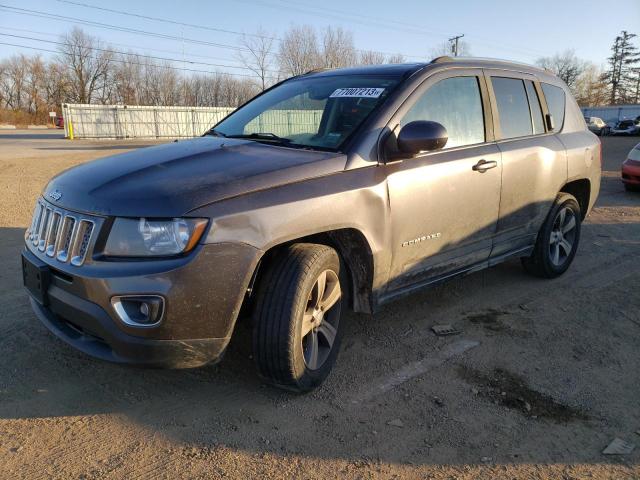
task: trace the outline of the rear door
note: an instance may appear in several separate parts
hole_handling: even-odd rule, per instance
[[[499,218],[491,256],[495,258],[529,248],[535,242],[536,236],[558,192],[567,180],[567,160],[564,146],[549,129],[545,120],[547,111],[539,83],[535,77],[523,73],[501,70],[486,70],[494,120],[494,130],[498,147],[502,153],[502,183]]]

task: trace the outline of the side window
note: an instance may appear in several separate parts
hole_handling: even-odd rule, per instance
[[[497,104],[501,132],[503,138],[512,138],[530,135],[533,133],[532,122],[527,96],[523,80],[510,78],[496,77],[492,77],[491,80]]]
[[[553,118],[554,124],[554,131],[561,131],[564,122],[565,110],[565,94],[563,89],[546,83],[541,83],[542,87],[549,111]]]
[[[455,77],[442,80],[430,87],[414,104],[401,121],[401,127],[412,121],[421,120],[435,121],[443,125],[448,133],[448,140],[445,148],[481,143],[485,141],[484,119],[481,95],[477,77]]]
[[[540,134],[545,132],[544,128],[543,117],[539,99],[533,83],[533,82],[529,80],[525,80],[525,84],[531,113],[531,117],[533,122],[533,134]]]

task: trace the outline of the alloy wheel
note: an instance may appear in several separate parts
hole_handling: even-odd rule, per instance
[[[317,278],[311,290],[303,316],[301,338],[305,365],[312,370],[320,368],[328,358],[335,341],[340,314],[340,301],[342,294],[338,276],[333,270],[324,270]]]
[[[573,249],[575,241],[577,220],[574,211],[570,208],[566,206],[560,209],[556,215],[550,237],[549,246],[549,256],[551,263],[557,267],[562,266],[568,259]]]

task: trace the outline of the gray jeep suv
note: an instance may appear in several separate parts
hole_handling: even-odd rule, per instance
[[[548,72],[532,67],[500,61],[441,57],[427,64],[386,65],[311,72],[279,83],[242,106],[200,138],[148,148],[80,165],[53,178],[38,200],[22,256],[24,279],[36,315],[56,335],[83,352],[107,360],[153,366],[195,367],[221,358],[239,316],[252,320],[254,357],[261,376],[277,386],[304,392],[321,384],[335,362],[343,330],[342,313],[348,308],[369,314],[384,304],[415,290],[519,256],[526,271],[548,279],[564,273],[572,262],[579,244],[581,223],[594,204],[600,186],[601,150],[565,84]]]

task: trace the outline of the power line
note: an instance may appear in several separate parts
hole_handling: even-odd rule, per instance
[[[258,38],[277,39],[277,37],[272,37],[264,35],[245,33],[202,25],[183,22],[162,18],[122,11],[98,6],[85,3],[68,0],[55,0],[59,2],[108,12],[161,22],[171,24],[212,31],[237,35],[244,35]]]
[[[437,32],[425,29],[424,26],[363,14],[361,13],[347,12],[341,9],[334,9],[312,5],[300,5],[300,2],[282,0],[278,2],[287,4],[287,8],[304,13],[308,13],[315,16],[322,16],[327,18],[344,20],[348,16],[350,22],[366,25],[382,26],[387,28],[404,32],[408,32],[407,27],[411,29],[411,33],[432,36],[448,37],[448,33]],[[271,2],[260,0],[242,0],[248,3],[253,3],[264,7],[273,8],[283,8],[279,5],[275,5]],[[397,28],[388,24],[398,24]],[[370,22],[363,20],[369,18]]]
[[[362,18],[369,18],[378,26],[382,25],[383,27],[401,31],[405,33],[421,34],[448,38],[449,34],[427,30],[422,26],[414,24],[355,13],[351,13],[336,9],[330,9],[326,7],[318,7],[311,5],[307,5],[301,6],[300,3],[289,0],[274,0],[276,1],[287,4],[287,8],[317,16],[323,16],[327,18],[338,19],[344,20],[348,16],[350,22],[366,25],[371,25],[371,23],[364,22]],[[501,50],[509,51],[522,54],[529,56],[542,56],[547,54],[522,47],[507,47],[500,43],[486,39],[473,34],[473,43],[482,44],[497,47]],[[272,8],[282,8],[282,6],[273,4],[273,0],[270,2],[267,0],[240,0],[248,3],[252,3],[263,7]],[[337,15],[317,13],[317,11],[335,12]],[[398,27],[393,27],[385,23],[392,23],[398,25]],[[412,56],[404,55],[410,58]],[[414,57],[417,58],[425,58],[423,57]]]
[[[153,65],[116,59],[110,59],[109,62],[123,63],[130,65],[135,65],[147,67],[155,67],[157,68],[191,72],[215,75],[235,76],[246,77],[255,79],[255,75],[235,73],[213,71],[176,67],[168,65]],[[0,42],[0,45],[2,45],[29,49],[42,52],[59,53],[58,51],[44,48],[10,43],[4,42]],[[97,59],[97,57],[89,57],[93,59]]]
[[[31,14],[43,18],[50,18],[61,21],[74,22],[97,27],[130,33],[168,39],[178,41],[212,46],[222,48],[229,48],[238,51],[250,51],[246,48],[232,45],[215,43],[194,39],[185,38],[154,32],[115,25],[72,17],[60,15],[52,13],[9,6],[0,4],[0,8],[8,9],[14,13],[21,14]],[[165,18],[142,16],[151,20],[171,23],[198,28],[205,28],[205,26],[180,22],[174,22]],[[400,52],[386,52],[377,50],[374,52],[386,55],[393,55],[399,53],[408,58],[426,59],[426,56],[421,56],[411,55]],[[113,9],[106,9],[110,12],[128,16],[138,17],[140,15]],[[281,43],[283,38],[277,37],[262,36],[254,34],[254,36],[273,39]],[[82,3],[83,7],[105,10],[103,7],[98,7],[93,5]],[[231,30],[225,30],[226,33],[231,33],[242,36],[246,35],[245,33]],[[367,52],[370,50],[354,49],[359,52]],[[56,0],[71,3],[78,3],[67,0]],[[277,54],[271,54],[272,57],[277,57]]]
[[[238,51],[248,51],[248,49],[232,45],[218,43],[195,39],[177,37],[177,36],[125,27],[88,20],[54,14],[51,13],[8,6],[0,3],[0,8],[13,13],[57,20],[60,21],[78,23],[85,25],[123,32],[136,34],[156,38],[160,38],[177,41],[184,41],[190,43],[235,50]]]
[[[0,30],[5,30],[30,33],[35,34],[59,38],[60,38],[64,35],[57,33],[45,32],[26,29],[15,28],[0,26]],[[237,60],[230,58],[211,56],[192,53],[186,53],[187,56],[215,60],[219,60],[229,62],[237,62]],[[173,50],[167,50],[148,47],[144,47],[145,50],[179,55],[183,53]],[[109,41],[108,44],[111,45],[136,49],[140,46]]]
[[[141,54],[132,52],[123,52],[121,51],[96,47],[84,46],[85,49],[97,51],[117,54],[164,61],[186,63],[197,65],[202,65],[227,68],[234,68],[246,70],[252,70],[247,67],[211,63],[186,60],[182,60],[174,58],[161,57]],[[42,42],[50,43],[63,46],[71,46],[72,44],[65,42],[58,42],[56,41],[25,36],[0,33],[0,36],[4,36]],[[279,73],[278,71],[268,70],[271,73]]]
[[[168,23],[195,28],[208,30],[221,31],[227,33],[245,36],[250,36],[258,38],[269,39],[282,42],[282,37],[256,34],[247,34],[247,33],[230,30],[222,30],[202,25],[175,21],[159,17],[154,17],[113,9],[109,9],[90,4],[68,0],[56,0],[56,1],[85,7],[109,12],[127,16],[131,16],[156,21]],[[425,58],[422,56],[415,56],[404,54],[403,55],[409,58]],[[398,52],[383,52],[377,51],[377,53],[381,53],[387,55],[392,55]],[[355,49],[358,51],[365,51],[363,50]]]

